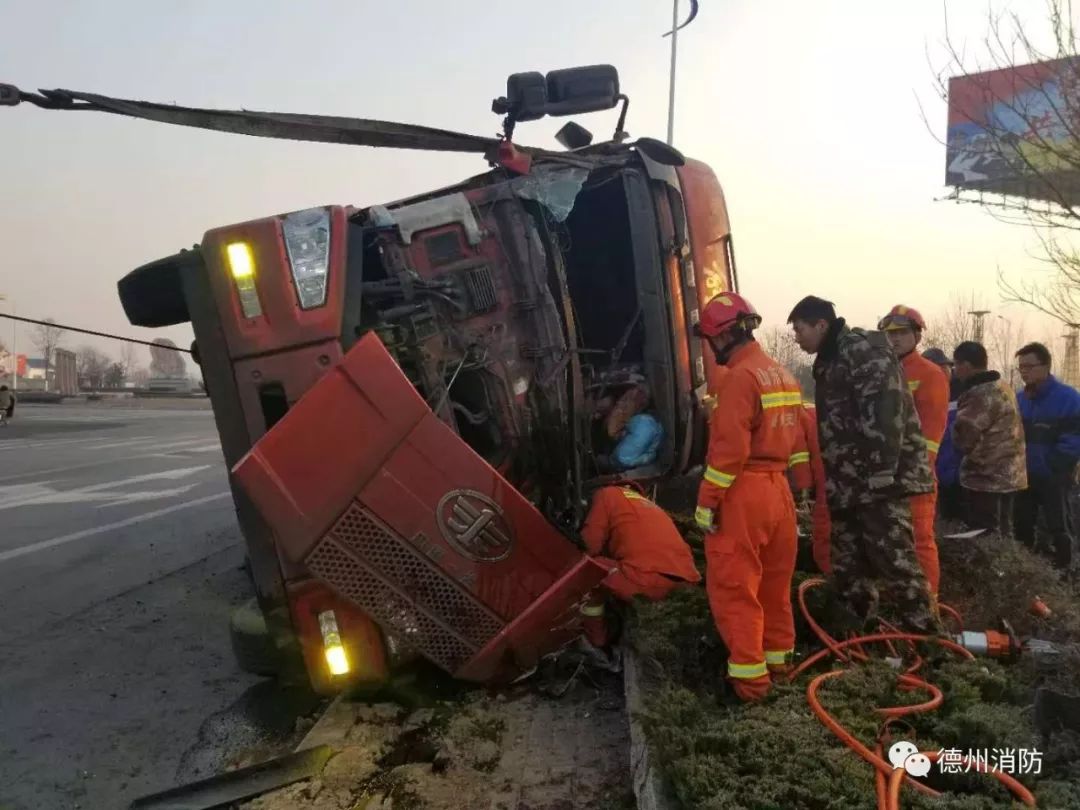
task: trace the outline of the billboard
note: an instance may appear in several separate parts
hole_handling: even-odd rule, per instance
[[[9,376],[14,368],[19,377],[25,377],[27,372],[27,356],[24,354],[13,354],[0,349],[0,376]]]
[[[986,192],[1073,205],[1080,199],[1080,58],[1072,57],[950,78],[948,86],[948,115],[946,184],[961,190]]]

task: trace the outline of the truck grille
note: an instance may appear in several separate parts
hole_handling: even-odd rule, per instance
[[[457,585],[407,542],[354,501],[325,537],[316,545],[305,561],[310,571],[364,610],[398,638],[450,672],[457,670],[502,629],[502,622]]]

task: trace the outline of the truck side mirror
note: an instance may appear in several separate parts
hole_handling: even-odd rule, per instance
[[[508,78],[506,96],[493,100],[492,109],[496,114],[505,115],[513,122],[537,120],[547,115],[560,116],[612,109],[623,99],[619,92],[618,70],[612,65],[596,65],[552,71],[545,76],[537,72],[515,73]]]
[[[546,115],[548,99],[547,90],[547,82],[543,74],[535,71],[510,75],[507,80],[507,95],[494,101],[492,107],[493,112],[504,115],[509,114],[517,121],[527,121],[538,120]]]
[[[617,69],[610,65],[596,65],[592,66],[551,71],[547,76],[547,114],[559,116],[605,110],[614,108],[619,100],[619,81]]]

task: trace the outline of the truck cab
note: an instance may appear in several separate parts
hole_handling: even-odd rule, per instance
[[[119,281],[120,298],[133,325],[156,327],[191,321],[195,353],[211,400],[261,609],[282,659],[300,663],[316,689],[331,693],[358,679],[379,680],[395,650],[412,649],[469,680],[513,679],[576,632],[573,608],[606,573],[592,569],[572,541],[594,487],[617,480],[651,482],[683,476],[702,463],[706,444],[705,388],[715,364],[691,330],[705,301],[735,285],[734,253],[724,195],[710,167],[693,159],[666,166],[632,145],[612,142],[533,159],[525,171],[502,165],[449,188],[378,206],[327,205],[213,229],[194,248],[140,267]],[[646,392],[639,403],[663,428],[659,450],[647,464],[619,470],[604,462],[614,438],[598,427],[598,402],[616,400],[630,389]],[[392,549],[392,566],[342,528],[349,513]],[[476,542],[495,547],[518,536],[520,550],[505,559],[478,554]],[[446,483],[435,485],[424,477],[442,464]]]

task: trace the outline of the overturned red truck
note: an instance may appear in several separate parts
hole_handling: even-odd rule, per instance
[[[597,67],[514,75],[492,109],[507,116],[504,136],[497,140],[383,122],[196,110],[54,90],[18,99],[55,109],[78,105],[172,123],[279,137],[484,152],[492,169],[455,186],[397,202],[360,208],[330,205],[213,229],[195,248],[138,268],[118,283],[121,300],[132,324],[155,327],[189,321],[220,436],[262,613],[284,661],[298,649],[314,687],[328,693],[360,680],[379,680],[397,650],[414,650],[460,679],[488,682],[514,680],[579,633],[579,604],[607,573],[572,541],[593,487],[618,478],[651,481],[683,475],[702,462],[706,439],[705,395],[712,362],[690,331],[706,299],[735,285],[734,255],[724,196],[711,168],[649,138],[630,143],[622,130],[627,104],[613,67]],[[645,467],[614,471],[604,466],[591,406],[632,386],[644,386],[664,436],[657,458]],[[618,107],[623,107],[614,139],[593,145],[590,133],[572,122],[559,133],[565,152],[523,149],[510,141],[516,122]],[[296,130],[314,122],[324,128],[310,138]]]

